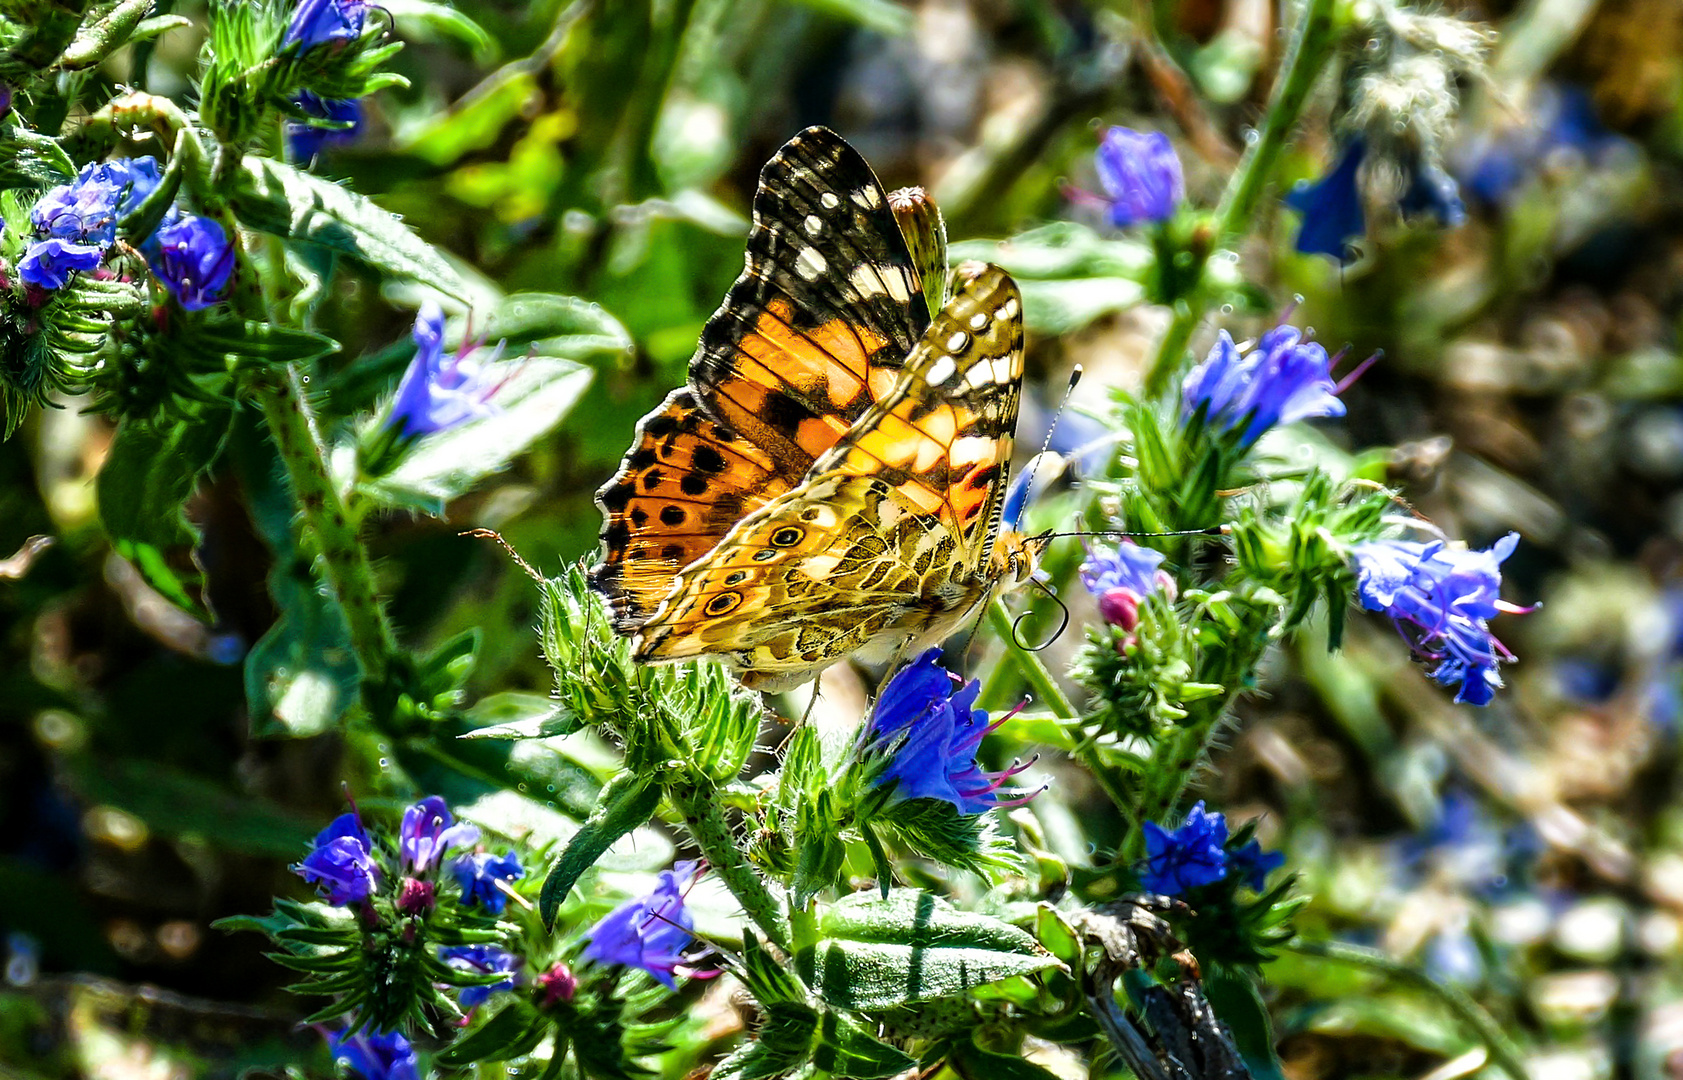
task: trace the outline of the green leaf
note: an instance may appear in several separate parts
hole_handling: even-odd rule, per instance
[[[661,802],[661,789],[654,779],[623,771],[604,787],[596,810],[569,842],[545,881],[540,895],[539,909],[546,926],[552,926],[560,905],[578,879],[616,840],[648,822]]]
[[[896,889],[886,900],[865,892],[846,897],[824,913],[820,921],[821,940],[796,954],[796,967],[805,982],[832,1006],[872,1011],[957,995],[982,984],[1064,966],[1022,930],[989,916],[959,911],[932,893]]]
[[[795,977],[765,949],[757,935],[750,930],[744,932],[742,982],[760,1005],[764,1007],[780,1004],[806,1005],[809,999],[805,989]]]
[[[1042,1067],[1015,1055],[1000,1054],[980,1047],[970,1038],[960,1038],[952,1043],[950,1049],[950,1063],[957,1074],[965,1080],[1058,1080],[1057,1075]]]
[[[856,1080],[882,1080],[899,1075],[915,1068],[918,1062],[902,1051],[877,1039],[857,1025],[833,1013],[825,1013],[820,1028],[819,1042],[813,1056],[814,1064],[836,1076]]]
[[[507,1060],[529,1052],[541,1039],[548,1025],[542,1015],[525,1001],[516,1001],[504,1008],[482,1026],[441,1051],[435,1058],[439,1065],[455,1068],[478,1062],[493,1062]]]
[[[1051,336],[1074,331],[1105,315],[1137,305],[1144,297],[1144,287],[1153,270],[1154,256],[1148,244],[1104,237],[1084,225],[1065,221],[1033,229],[1003,241],[969,241],[951,246],[954,262],[973,259],[997,263],[1013,275],[1022,291],[1025,323],[1031,331]]]
[[[559,424],[591,381],[592,370],[565,360],[533,358],[511,366],[512,375],[494,394],[497,414],[416,440],[393,471],[363,483],[364,490],[381,504],[440,515],[448,501],[465,493],[485,477],[504,468],[528,446]]]
[[[579,728],[577,721],[565,713],[554,699],[539,695],[512,691],[492,695],[476,703],[463,714],[466,721],[475,727],[459,737],[466,739],[500,739],[511,740],[549,737],[569,734]]]
[[[183,504],[192,493],[197,480],[215,460],[227,436],[231,414],[223,410],[209,410],[202,414],[177,420],[155,422],[123,420],[95,483],[101,522],[113,540],[126,540],[161,548],[197,542],[197,533],[182,514]]]
[[[74,163],[55,140],[11,123],[0,123],[0,187],[34,188],[52,186],[69,181],[77,171]]]
[[[480,25],[454,7],[429,0],[382,0],[381,6],[398,22],[403,24],[418,23],[431,33],[452,38],[468,46],[473,52],[476,60],[489,61],[495,52],[493,40]],[[404,37],[412,39],[418,36],[410,26],[404,26],[402,32]]]
[[[1202,983],[1206,998],[1218,1017],[1228,1028],[1233,1037],[1233,1043],[1255,1080],[1284,1080],[1283,1066],[1276,1053],[1274,1035],[1267,1009],[1261,998],[1254,978],[1247,973],[1224,966],[1213,966]]]
[[[240,221],[253,229],[349,255],[387,274],[419,281],[465,302],[469,290],[449,262],[390,213],[359,194],[271,159],[248,155],[234,177],[229,195],[231,207]]]

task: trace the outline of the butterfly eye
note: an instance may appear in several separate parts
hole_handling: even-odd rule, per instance
[[[804,537],[804,531],[795,527],[786,527],[778,530],[771,538],[771,543],[778,547],[791,547],[799,544]]]

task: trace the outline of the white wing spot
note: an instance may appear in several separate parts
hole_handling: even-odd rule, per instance
[[[1016,317],[1019,307],[1018,301],[1014,296],[1006,300],[1000,307],[1000,315],[1006,319],[1011,319]]]
[[[800,252],[795,261],[795,269],[800,276],[808,281],[815,281],[827,270],[827,261],[817,250],[811,247],[806,247]]]
[[[840,205],[840,198],[832,192],[826,191],[821,194],[820,201],[823,206],[828,209],[833,209]]]
[[[807,233],[812,236],[816,236],[821,233],[823,226],[823,221],[817,215],[808,215],[804,221],[804,227]]]
[[[947,382],[957,371],[956,363],[951,356],[940,356],[930,367],[927,373],[927,381],[932,385],[938,386]]]
[[[881,197],[874,187],[865,187],[852,194],[853,201],[863,208],[874,209],[881,205]]]
[[[969,325],[974,331],[980,331],[985,328],[989,320],[988,315],[984,312],[979,312],[971,317]]]
[[[968,334],[961,330],[953,333],[946,342],[946,351],[955,353],[959,352],[965,348],[968,342],[969,338]]]

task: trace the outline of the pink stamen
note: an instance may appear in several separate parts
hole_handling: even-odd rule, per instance
[[[1377,350],[1353,369],[1336,384],[1334,390],[1335,394],[1341,395],[1358,381],[1366,371],[1384,355],[1382,350]],[[1340,356],[1344,355],[1341,351]]]

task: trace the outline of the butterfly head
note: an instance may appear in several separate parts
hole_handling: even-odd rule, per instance
[[[1053,536],[1051,531],[1030,535],[1008,527],[1001,529],[992,551],[994,579],[1000,592],[1009,592],[1029,581],[1038,571],[1040,561]]]

